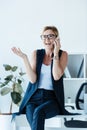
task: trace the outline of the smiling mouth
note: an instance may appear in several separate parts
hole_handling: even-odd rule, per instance
[[[51,43],[45,43],[45,45],[51,45]]]

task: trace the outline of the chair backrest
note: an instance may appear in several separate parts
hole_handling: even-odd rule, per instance
[[[78,109],[82,109],[83,111],[84,107],[84,97],[85,89],[87,86],[87,82],[83,82],[85,83],[82,83],[81,87],[80,87],[76,96],[76,100],[75,101],[77,110]]]

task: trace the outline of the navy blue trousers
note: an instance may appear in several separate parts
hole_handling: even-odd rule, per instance
[[[31,127],[31,130],[44,130],[45,119],[47,119],[60,114],[60,109],[59,111],[58,105],[55,94],[54,93],[52,90],[38,89],[35,93],[31,98],[28,103],[26,107],[26,116],[29,123]]]

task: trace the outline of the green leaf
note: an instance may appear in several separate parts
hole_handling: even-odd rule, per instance
[[[11,81],[13,77],[13,75],[10,75],[6,76],[6,78],[4,78],[4,80]]]
[[[5,87],[3,89],[2,87],[0,94],[1,92],[2,97],[3,96],[7,94],[10,92],[11,92],[11,88]]]
[[[11,70],[14,72],[16,71],[18,67],[16,66],[14,66],[14,68],[13,66]]]
[[[20,85],[22,82],[22,80],[18,79],[17,80]]]
[[[19,75],[22,76],[26,74],[26,73],[23,72],[19,72]]]
[[[23,97],[21,95],[21,98],[20,103],[19,101],[16,105],[19,107],[22,101]]]
[[[21,84],[17,83],[15,85],[14,91],[19,93],[22,94],[23,92],[23,90]]]
[[[4,87],[5,86],[10,82],[8,81],[3,82],[5,83],[0,83],[0,88]]]
[[[0,88],[3,88],[1,87],[5,86],[3,82],[1,85],[0,83]]]
[[[21,96],[18,92],[11,92],[11,96],[12,100],[15,104],[18,104],[21,100],[22,97]]]
[[[12,67],[11,66],[7,64],[3,64],[4,67],[6,71],[12,70],[11,69]]]

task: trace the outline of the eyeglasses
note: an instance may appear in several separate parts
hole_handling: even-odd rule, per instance
[[[57,37],[55,34],[51,34],[47,35],[42,35],[40,36],[42,40],[45,40],[46,38],[51,39],[53,39]]]

